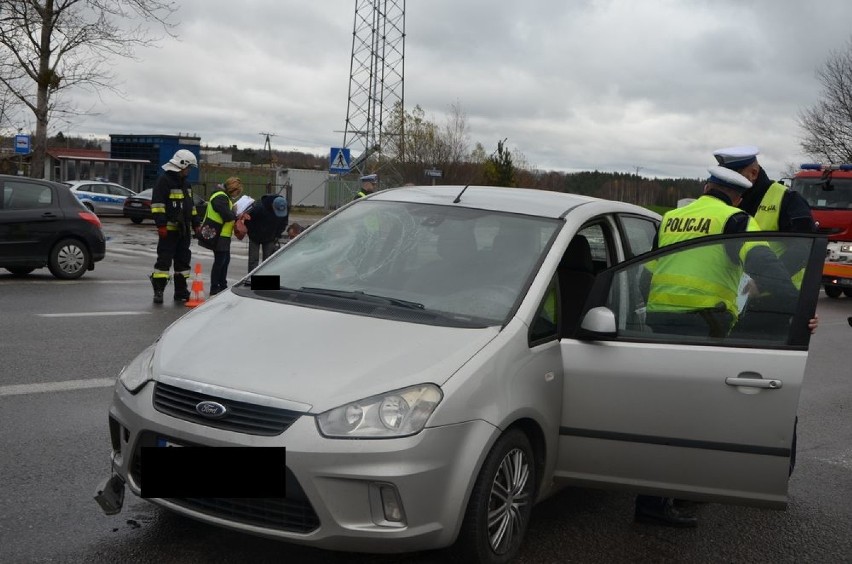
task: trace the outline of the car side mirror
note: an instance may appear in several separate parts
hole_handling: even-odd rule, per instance
[[[584,315],[577,338],[581,340],[589,340],[604,337],[615,337],[617,334],[617,327],[614,313],[607,307],[600,306],[591,309]]]

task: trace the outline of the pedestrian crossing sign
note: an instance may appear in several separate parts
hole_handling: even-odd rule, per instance
[[[350,148],[331,148],[330,153],[330,161],[329,172],[333,174],[347,174],[350,170]]]

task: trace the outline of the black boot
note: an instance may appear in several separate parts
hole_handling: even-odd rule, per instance
[[[673,527],[696,527],[698,523],[697,517],[686,512],[676,507],[672,498],[666,498],[653,496],[641,495],[636,497],[635,512],[635,519],[637,522],[661,525]]]
[[[187,279],[182,273],[174,273],[174,301],[180,301],[184,302],[190,299],[190,293],[187,286]]]
[[[152,274],[149,278],[153,287],[154,294],[153,299],[153,303],[158,304],[163,304],[163,296],[165,288],[168,282],[168,277],[154,277]]]

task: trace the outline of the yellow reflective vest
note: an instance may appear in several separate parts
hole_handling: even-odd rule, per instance
[[[208,218],[212,221],[221,225],[222,225],[220,236],[223,237],[230,238],[232,234],[235,221],[231,220],[231,221],[224,222],[220,214],[216,212],[212,204],[214,199],[218,197],[225,197],[231,210],[233,207],[233,203],[225,191],[218,191],[212,194],[208,202],[206,212],[206,218]]]
[[[758,243],[749,242],[742,245],[737,263],[732,262],[722,243],[688,250],[661,258],[654,262],[647,310],[654,312],[686,312],[723,307],[736,319],[738,315],[737,298],[739,286],[743,272],[743,262],[748,251]],[[659,247],[710,235],[722,234],[727,220],[736,213],[745,213],[713,196],[703,195],[690,205],[669,211],[664,215],[658,235]],[[760,231],[759,227],[753,218],[749,218],[747,231]]]
[[[787,190],[785,186],[774,181],[767,190],[760,203],[754,217],[761,230],[766,231],[779,231],[779,224],[780,210],[783,198]],[[794,286],[798,289],[801,287],[804,271],[803,267],[791,277]],[[770,247],[780,259],[786,249],[785,245],[778,243],[770,243]]]

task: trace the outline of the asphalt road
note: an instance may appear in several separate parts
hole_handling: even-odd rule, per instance
[[[424,563],[453,561],[448,551],[398,555],[369,555],[329,552],[235,533],[186,519],[127,495],[122,514],[105,517],[92,498],[96,485],[109,473],[107,415],[112,382],[122,367],[187,310],[167,299],[163,306],[153,306],[147,274],[152,270],[154,233],[149,222],[137,227],[121,220],[105,220],[105,230],[110,237],[107,259],[78,281],[57,282],[44,269],[23,280],[0,273],[0,562],[127,563],[235,563],[239,562]],[[852,314],[852,299],[831,300],[822,295],[819,305],[820,328],[812,340],[805,385],[800,401],[798,463],[790,484],[790,505],[786,512],[710,504],[698,507],[701,525],[692,531],[634,524],[632,494],[569,488],[536,507],[519,563],[593,562],[852,562],[852,373],[848,361],[852,330],[845,319]],[[229,278],[234,282],[246,272],[245,243],[236,243]],[[212,255],[204,251],[194,253],[208,282]]]

